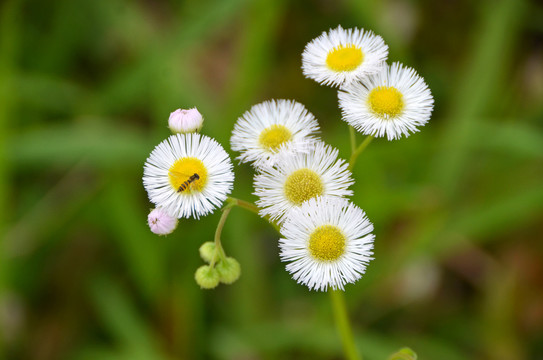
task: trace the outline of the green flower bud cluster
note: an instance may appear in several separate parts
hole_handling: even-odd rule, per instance
[[[216,247],[215,243],[211,242],[206,242],[200,247],[199,252],[202,259],[210,264],[208,265],[204,265],[197,269],[195,275],[195,279],[198,285],[204,289],[213,289],[221,282],[225,284],[232,284],[240,277],[241,269],[239,262],[232,257],[220,256],[220,251]]]

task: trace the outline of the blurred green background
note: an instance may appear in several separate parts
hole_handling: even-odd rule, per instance
[[[193,281],[194,270],[203,264],[198,255],[199,244],[212,239],[219,212],[199,220],[182,220],[176,233],[162,238],[150,233],[145,220],[150,206],[141,182],[144,162],[153,147],[169,135],[167,121],[170,111],[197,106],[205,118],[203,133],[218,139],[233,156],[228,142],[235,120],[252,105],[273,97],[299,100],[319,119],[323,139],[340,149],[341,157],[349,158],[348,127],[340,119],[336,91],[302,77],[300,56],[306,43],[333,26],[362,27],[379,33],[390,47],[389,59],[414,67],[425,78],[436,100],[433,118],[421,132],[399,141],[374,140],[355,166],[354,202],[365,210],[376,228],[375,259],[362,279],[345,290],[357,344],[367,360],[381,360],[402,346],[411,346],[422,359],[543,359],[543,3],[514,0],[478,1],[461,0],[305,1],[266,0],[166,1],[90,0],[0,1],[0,334],[1,359],[145,359],[342,359],[342,354],[327,294],[311,292],[291,279],[278,257],[277,234],[265,221],[242,209],[234,208],[222,233],[225,250],[240,261],[243,274],[236,284],[202,292]],[[234,196],[254,202],[251,167],[237,165]]]

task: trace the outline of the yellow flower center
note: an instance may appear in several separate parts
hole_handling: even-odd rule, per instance
[[[299,205],[312,198],[322,195],[324,187],[320,176],[310,169],[304,168],[295,171],[288,177],[284,185],[284,192],[287,199],[292,203],[296,205]]]
[[[345,250],[345,237],[338,227],[330,225],[324,225],[315,229],[311,234],[309,240],[309,250],[311,255],[316,259],[322,261],[334,261],[344,254]]]
[[[400,91],[393,87],[379,86],[371,91],[367,100],[370,108],[376,115],[386,119],[397,116],[403,111],[404,105],[403,96]]]
[[[278,150],[281,145],[291,139],[292,135],[289,129],[282,125],[275,124],[267,128],[262,131],[259,137],[259,142],[263,147],[272,151]]]
[[[177,191],[181,193],[190,193],[193,191],[202,191],[207,182],[208,172],[202,161],[194,157],[184,157],[175,161],[169,170],[169,180],[172,187]],[[194,176],[196,173],[198,176]]]
[[[329,68],[335,71],[351,71],[356,69],[363,61],[364,55],[361,49],[352,44],[346,46],[340,45],[331,50],[328,54],[326,59],[326,63]]]

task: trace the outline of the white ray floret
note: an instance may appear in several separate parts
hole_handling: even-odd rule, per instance
[[[419,131],[418,127],[423,126],[430,120],[434,102],[431,92],[424,80],[411,68],[406,67],[396,62],[390,66],[386,66],[378,73],[368,77],[362,82],[354,82],[343,87],[338,93],[340,107],[342,111],[342,118],[358,131],[368,135],[379,137],[387,136],[388,140],[400,139],[404,134],[407,138],[411,133]]]
[[[280,229],[282,237],[279,242],[281,260],[288,263],[286,269],[298,283],[305,285],[311,290],[325,291],[329,288],[343,290],[346,283],[353,283],[360,279],[373,255],[372,251],[374,238],[373,232],[373,226],[361,209],[345,199],[339,198],[319,197],[305,202],[302,206],[291,211],[288,218]]]
[[[231,146],[234,151],[240,152],[240,156],[236,158],[242,162],[252,162],[255,167],[274,166],[279,151],[296,152],[308,152],[316,140],[315,136],[319,130],[318,123],[312,114],[300,103],[289,100],[270,100],[253,106],[250,110],[243,114],[235,124],[231,139]]]
[[[306,45],[302,57],[302,69],[305,76],[325,85],[338,86],[357,80],[361,80],[368,75],[378,72],[387,59],[388,53],[388,47],[382,38],[370,31],[355,28],[345,29],[339,26],[337,28],[323,33]]]
[[[279,223],[283,222],[288,212],[293,208],[298,207],[305,201],[318,196],[328,196],[343,197],[352,195],[352,191],[347,188],[354,183],[346,162],[342,159],[338,159],[338,150],[320,141],[315,143],[314,149],[307,154],[301,153],[294,154],[286,153],[280,154],[276,166],[272,168],[262,168],[260,173],[256,174],[254,180],[255,193],[259,198],[256,203],[261,209],[259,213],[263,216],[268,216]]]
[[[187,217],[193,217],[198,218],[211,212],[222,204],[232,190],[234,178],[232,162],[222,146],[215,140],[209,137],[195,133],[173,135],[156,146],[146,161],[144,168],[143,183],[151,202],[161,207],[171,215],[178,218]]]

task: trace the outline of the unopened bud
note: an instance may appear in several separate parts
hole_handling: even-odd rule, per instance
[[[184,109],[178,109],[171,113],[168,121],[170,130],[174,133],[190,133],[195,132],[200,130],[203,124],[203,118],[199,111],[195,108],[186,110]]]
[[[167,213],[161,208],[155,208],[149,213],[148,218],[148,223],[150,228],[153,233],[160,235],[167,235],[173,232],[176,228],[178,224],[178,219],[171,216]]]
[[[217,269],[213,268],[208,265],[203,265],[196,270],[195,277],[196,282],[202,289],[212,289],[216,287],[219,283],[220,279]]]
[[[412,350],[411,349],[406,347],[407,348],[403,348],[389,357],[388,360],[417,360],[417,354]]]
[[[237,280],[240,276],[241,272],[241,268],[239,262],[235,259],[231,257],[227,257],[226,259],[222,260],[217,264],[216,268],[220,276],[220,281],[226,284],[231,284]]]
[[[211,262],[215,254],[215,248],[216,250],[215,243],[213,242],[205,242],[205,243],[201,245],[199,249],[199,253],[202,259],[207,262]]]

